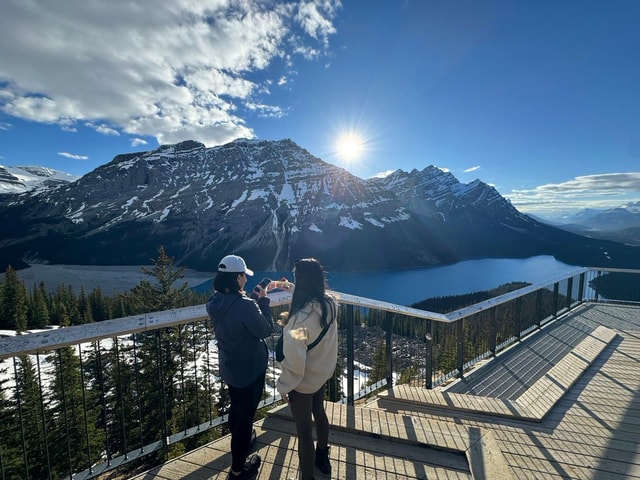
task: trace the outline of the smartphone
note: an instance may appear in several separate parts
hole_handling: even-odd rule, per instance
[[[255,291],[259,291],[258,285],[259,286],[260,286],[264,289],[266,289],[267,285],[271,282],[271,279],[264,277],[254,289]]]

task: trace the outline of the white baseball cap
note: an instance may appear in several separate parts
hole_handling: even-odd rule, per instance
[[[245,273],[250,276],[253,276],[254,272],[246,266],[244,259],[239,256],[233,255],[227,255],[219,262],[218,269],[219,272]]]

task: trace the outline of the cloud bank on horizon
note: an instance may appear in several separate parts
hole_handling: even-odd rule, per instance
[[[562,183],[542,185],[530,190],[515,190],[506,197],[522,211],[528,211],[549,218],[560,217],[570,211],[585,209],[585,200],[588,200],[590,208],[598,209],[607,208],[613,206],[609,198],[615,198],[615,206],[622,205],[625,199],[632,203],[635,199],[635,195],[640,191],[640,172],[629,172],[579,176]]]

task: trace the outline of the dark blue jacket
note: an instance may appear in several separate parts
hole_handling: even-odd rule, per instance
[[[271,334],[273,327],[273,322],[269,297],[259,298],[258,303],[251,298],[237,294],[231,294],[221,293],[216,291],[206,304],[207,311],[211,319],[217,341],[220,373],[223,379],[228,385],[238,388],[246,387],[255,380],[266,370],[268,363],[268,349],[263,339]]]

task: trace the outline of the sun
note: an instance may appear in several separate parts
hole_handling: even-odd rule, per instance
[[[363,143],[357,135],[353,134],[344,134],[338,139],[337,146],[337,152],[340,157],[347,161],[352,161],[358,158],[361,154],[363,150]]]

